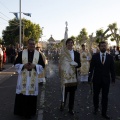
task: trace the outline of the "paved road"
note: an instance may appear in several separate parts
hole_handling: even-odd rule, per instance
[[[46,85],[40,86],[39,89],[38,106],[38,114],[32,119],[30,120],[102,120],[100,113],[98,115],[94,116],[92,113],[93,109],[92,100],[92,95],[90,92],[90,86],[87,84],[79,84],[76,92],[75,103],[74,111],[75,109],[75,115],[73,116],[68,114],[67,105],[63,112],[59,111],[59,107],[61,98],[60,81],[58,71],[58,67],[57,63],[53,63],[53,61],[50,61],[48,66],[47,69],[47,81]],[[16,85],[17,75],[13,75],[7,74],[10,72],[15,72],[14,69],[15,68],[11,68],[6,75],[5,74],[3,75],[1,71],[0,76],[0,81],[2,80],[2,82],[0,84],[0,93],[1,97],[0,98],[0,120],[23,120],[23,118],[16,116],[13,115],[13,111],[15,95],[15,89]],[[116,80],[116,82],[115,86],[112,86],[111,84],[109,98],[108,113],[112,118],[112,120],[120,120],[120,102],[119,104],[120,98],[120,80]],[[9,76],[8,78],[4,79],[5,76]],[[3,79],[1,79],[2,78],[3,76]]]
[[[13,66],[11,64],[7,64],[5,67],[5,70],[1,71],[0,74],[0,120],[27,120],[18,116],[16,116],[13,114],[14,104],[15,97],[15,93],[17,78],[17,74],[15,74],[15,70]],[[30,120],[37,120],[37,114],[36,117],[35,117]],[[41,91],[41,87],[40,90],[38,91]],[[39,101],[38,102],[39,104]]]
[[[51,62],[50,63],[48,67],[48,77],[45,92],[45,105],[44,109],[43,120],[102,120],[100,113],[97,116],[93,115],[93,108],[92,99],[92,95],[90,91],[90,86],[87,84],[80,83],[76,92],[75,103],[75,108],[74,106],[75,114],[74,116],[69,115],[68,112],[67,105],[66,108],[63,112],[59,111],[60,102],[61,98],[60,81],[58,71],[58,65]],[[116,80],[116,82],[115,86],[111,85],[110,90],[109,98],[108,113],[112,118],[112,120],[116,120],[120,119],[120,101],[119,103],[120,97],[120,80]]]

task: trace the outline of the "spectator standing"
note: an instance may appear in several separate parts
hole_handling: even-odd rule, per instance
[[[3,60],[2,69],[4,69],[4,66],[6,62],[6,56],[7,58],[6,53],[6,47],[3,47]]]
[[[2,45],[0,45],[0,71],[2,71],[3,58],[3,54]]]
[[[120,54],[119,47],[117,45],[115,52],[115,60],[118,61],[119,61],[118,55]]]
[[[16,52],[14,46],[12,46],[10,50],[10,59],[11,61],[9,62],[14,63],[16,55]]]

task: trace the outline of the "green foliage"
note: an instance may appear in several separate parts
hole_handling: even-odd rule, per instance
[[[103,29],[100,29],[96,31],[96,42],[98,43],[102,41],[103,33],[104,33]]]
[[[116,76],[120,76],[120,61],[115,61],[115,70]]]
[[[119,46],[120,39],[120,35],[118,34],[117,33],[118,30],[117,23],[111,23],[113,24],[109,24],[108,26],[112,34],[111,39],[111,41],[116,41],[117,46]]]
[[[2,44],[2,38],[0,38],[0,44]]]
[[[117,23],[111,23],[113,24],[109,24],[108,26],[112,31],[112,29],[116,29],[117,31]]]
[[[76,38],[77,42],[80,44],[84,43],[84,41],[85,43],[87,39],[88,41],[88,34],[85,28],[83,28],[80,32],[78,36]]]
[[[77,38],[74,36],[69,37],[74,40]]]
[[[114,41],[114,38],[112,38],[109,40]]]
[[[21,33],[22,37],[22,41],[21,41],[25,46],[27,41],[29,38],[34,38],[36,41],[37,43],[39,39],[42,32],[42,31],[39,25],[37,24],[32,23],[30,20],[22,19],[21,22],[22,20]],[[9,21],[9,27],[8,25],[4,31],[3,29],[2,36],[3,38],[5,43],[8,45],[11,44],[16,45],[14,44],[19,43],[19,20],[13,19]]]

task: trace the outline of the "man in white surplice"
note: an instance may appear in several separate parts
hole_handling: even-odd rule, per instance
[[[38,76],[41,72],[42,74],[43,69],[45,66],[45,64],[40,53],[36,50],[35,49],[35,40],[31,38],[31,39],[28,40],[28,49],[26,49],[20,52],[17,57],[15,63],[15,67],[18,73],[18,78],[16,90],[16,95],[14,109],[14,114],[16,115],[20,115],[29,118],[32,116],[34,116],[36,113],[37,102],[38,90]]]

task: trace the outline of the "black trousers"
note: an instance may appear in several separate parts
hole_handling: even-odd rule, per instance
[[[102,94],[101,103],[102,107],[102,114],[106,115],[108,104],[108,98],[109,88],[110,84],[106,84],[102,83],[101,84],[93,83],[93,99],[94,109],[98,109],[99,107],[99,95],[101,90]]]
[[[66,100],[69,92],[69,102],[68,107],[69,105],[69,110],[73,110],[74,106],[75,92],[77,88],[77,86],[72,86],[68,87],[65,87],[65,101],[64,101],[66,105]]]

